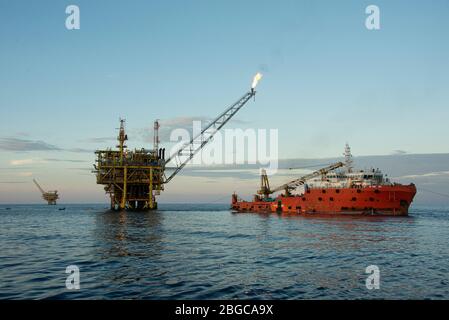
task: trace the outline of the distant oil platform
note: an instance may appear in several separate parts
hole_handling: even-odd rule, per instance
[[[58,191],[44,191],[43,189],[34,178],[33,181],[42,194],[42,198],[46,201],[47,201],[48,205],[56,205],[56,202],[59,198]]]
[[[157,209],[156,197],[164,189],[164,185],[172,180],[179,172],[213,137],[256,93],[255,88],[262,76],[259,72],[254,78],[251,89],[233,104],[225,110],[212,121],[204,127],[200,133],[184,144],[165,160],[165,148],[159,148],[159,121],[154,121],[154,134],[153,149],[136,149],[130,152],[125,144],[128,139],[125,129],[125,121],[121,119],[120,124],[117,149],[97,150],[94,168],[98,184],[104,185],[104,190],[110,197],[110,209],[115,210],[152,210]],[[174,163],[173,172],[166,178],[165,171],[167,163]]]

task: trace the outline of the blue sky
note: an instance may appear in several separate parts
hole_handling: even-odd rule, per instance
[[[153,120],[195,116],[213,117],[247,90],[254,72],[260,71],[264,74],[256,103],[249,104],[237,116],[248,128],[279,128],[280,158],[310,158],[333,157],[340,155],[345,142],[349,141],[356,155],[385,155],[400,150],[410,153],[449,153],[448,98],[449,72],[448,1],[132,1],[0,1],[0,114],[2,121],[0,136],[10,144],[17,140],[38,141],[57,148],[53,150],[0,150],[0,182],[20,182],[13,187],[7,183],[0,184],[1,202],[36,197],[32,185],[22,183],[33,175],[74,195],[71,199],[103,200],[103,192],[87,170],[95,158],[89,150],[114,145],[104,138],[94,143],[91,139],[115,137],[119,117],[126,117],[131,147],[152,147],[142,137],[142,131],[151,126]],[[365,28],[365,7],[372,3],[380,7],[382,30],[370,31]],[[65,28],[65,7],[71,4],[79,5],[81,13],[81,29],[70,31]],[[11,161],[32,159],[26,165],[13,166]],[[14,195],[17,191],[23,191],[21,196]]]

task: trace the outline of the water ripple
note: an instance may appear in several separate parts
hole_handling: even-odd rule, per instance
[[[449,210],[422,208],[413,209],[411,216],[406,218],[304,218],[296,216],[286,216],[230,213],[224,205],[162,205],[160,210],[148,213],[112,212],[103,209],[103,205],[67,205],[64,212],[48,206],[11,206],[7,211],[0,205],[0,299],[264,299],[449,299],[449,252],[447,244],[449,237]],[[81,290],[69,291],[65,287],[67,265],[78,265],[81,273]],[[367,290],[365,268],[373,264],[379,266],[381,273],[381,290]]]

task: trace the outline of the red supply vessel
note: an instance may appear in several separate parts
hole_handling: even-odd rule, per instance
[[[268,212],[287,213],[303,215],[368,215],[391,216],[406,216],[416,193],[416,188],[414,184],[405,185],[391,182],[379,169],[359,170],[353,170],[353,162],[350,147],[346,145],[345,154],[345,161],[336,163],[294,180],[275,188],[270,188],[266,172],[262,170],[260,188],[252,201],[243,201],[234,192],[231,207],[236,212]],[[276,197],[271,196],[278,191],[284,192]]]

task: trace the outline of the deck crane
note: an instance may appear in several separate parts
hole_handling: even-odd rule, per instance
[[[328,166],[301,177],[297,179],[293,180],[278,187],[271,189],[269,184],[268,177],[264,169],[261,170],[261,186],[257,193],[262,196],[266,199],[272,194],[280,191],[284,191],[286,196],[290,195],[290,191],[304,184],[306,181],[319,176],[327,174],[329,172],[337,169],[344,166],[344,162],[338,162]]]
[[[42,195],[42,198],[47,201],[48,205],[56,205],[56,200],[59,199],[59,196],[57,191],[44,191],[43,189],[34,178],[33,181],[34,183],[40,191]]]
[[[202,131],[188,142],[184,144],[165,161],[165,163],[173,162],[175,166],[174,170],[169,177],[165,179],[164,183],[167,183],[173,179],[182,169],[206,144],[212,140],[214,135],[250,100],[256,93],[255,88],[258,82],[262,77],[261,73],[257,73],[254,79],[250,90],[207,125]]]

